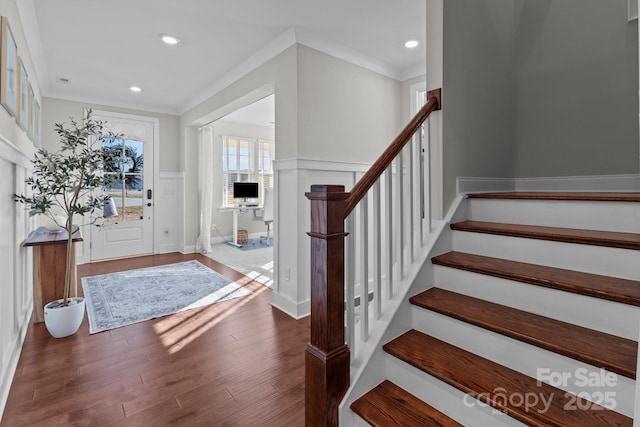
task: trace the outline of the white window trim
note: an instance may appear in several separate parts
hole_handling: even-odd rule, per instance
[[[271,151],[271,168],[266,170],[259,170],[260,161],[259,156],[260,149],[258,148],[260,143],[270,143],[275,145],[275,141],[264,138],[242,137],[231,135],[221,135],[222,143],[221,147],[223,156],[222,165],[227,164],[228,169],[228,159],[224,159],[224,151],[225,145],[228,149],[228,140],[232,139],[240,141],[241,140],[249,141],[250,145],[249,150],[250,154],[249,163],[249,181],[261,183],[260,175],[270,175],[273,183],[273,157],[275,153],[275,149]],[[225,175],[230,172],[223,167],[221,171],[222,185],[222,207],[229,207],[234,206],[228,202],[229,198],[227,193],[228,189],[226,184]],[[259,183],[259,201],[263,201],[263,188]]]

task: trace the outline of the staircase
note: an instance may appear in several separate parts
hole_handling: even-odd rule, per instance
[[[533,425],[538,426],[631,426],[634,409],[640,300],[640,193],[513,193],[471,194],[462,207],[464,220],[451,223],[451,250],[431,258],[433,283],[417,284],[420,291],[410,298],[410,328],[384,344],[376,370],[381,381],[350,404],[356,425],[453,426]]]

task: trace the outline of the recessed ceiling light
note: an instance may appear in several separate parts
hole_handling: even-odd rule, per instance
[[[416,47],[419,45],[419,41],[417,40],[409,40],[405,42],[405,47],[411,49]]]
[[[135,93],[141,92],[141,88],[138,86],[131,86],[130,89],[133,92],[137,92]]]
[[[161,40],[165,43],[170,45],[174,45],[178,43],[179,41],[176,37],[169,35],[161,35]]]

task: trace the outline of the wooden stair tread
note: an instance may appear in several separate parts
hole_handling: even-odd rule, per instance
[[[640,281],[613,277],[558,268],[497,258],[460,252],[453,251],[431,258],[434,264],[502,278],[530,284],[589,296],[636,306],[640,306]]]
[[[496,192],[492,193],[470,193],[466,195],[470,198],[499,199],[541,200],[564,200],[587,201],[609,201],[632,202],[640,202],[640,192]]]
[[[635,380],[638,343],[634,341],[516,309],[438,288],[432,288],[411,298],[411,303],[421,307],[501,334],[592,365],[608,370]]]
[[[351,404],[350,408],[363,419],[374,427],[399,426],[421,426],[430,427],[449,426],[454,427],[462,425],[390,381],[386,380],[381,383]]]
[[[612,247],[637,250],[640,249],[640,234],[634,233],[617,232],[542,226],[488,222],[484,221],[464,221],[451,224],[451,229],[461,231],[474,232],[544,240]]]
[[[565,410],[566,405],[570,405],[576,398],[568,393],[544,383],[540,383],[535,379],[415,330],[411,330],[383,346],[384,351],[452,386],[504,412],[514,418],[529,425],[536,426],[558,425],[563,426],[586,426],[607,425],[630,426],[634,423],[631,418],[578,398],[576,404],[578,408],[589,407],[584,410]],[[534,406],[532,401],[529,408],[519,405],[520,399],[504,399],[504,396],[528,396],[532,393],[544,397],[544,402],[550,402],[549,407],[545,408],[541,398]],[[500,396],[494,396],[497,390]]]

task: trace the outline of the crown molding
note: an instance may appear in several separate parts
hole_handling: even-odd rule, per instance
[[[406,70],[402,70],[371,58],[357,51],[340,44],[324,40],[312,33],[296,27],[291,27],[284,32],[204,90],[200,91],[198,95],[188,102],[179,107],[179,114],[183,114],[202,103],[292,46],[300,44],[361,67],[396,80],[403,81],[426,73],[426,65],[414,66]]]
[[[213,96],[281,53],[296,43],[295,29],[292,27],[282,33],[262,48],[210,85],[199,92],[199,94],[178,108],[180,115],[185,113]]]

